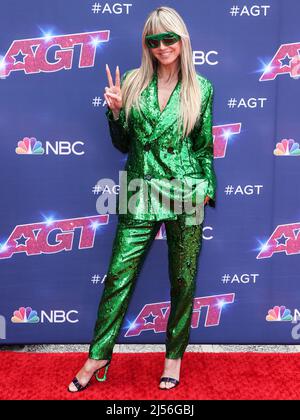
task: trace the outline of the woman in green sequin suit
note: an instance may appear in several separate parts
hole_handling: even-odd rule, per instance
[[[171,290],[171,303],[166,332],[166,355],[164,369],[159,386],[162,390],[172,388],[179,383],[180,366],[189,339],[195,289],[198,257],[201,249],[204,207],[207,203],[215,207],[216,178],[213,166],[213,148],[212,119],[213,87],[210,81],[196,72],[193,63],[192,51],[188,31],[181,17],[173,8],[159,7],[148,16],[143,33],[143,51],[141,68],[126,71],[121,80],[118,66],[114,84],[108,65],[106,69],[109,84],[104,95],[108,106],[106,113],[113,145],[123,153],[128,153],[126,166],[125,200],[127,204],[133,194],[127,187],[132,178],[142,180],[134,210],[128,211],[119,200],[117,205],[118,223],[104,289],[99,305],[96,323],[87,361],[75,378],[77,387],[71,382],[69,390],[74,392],[88,383],[94,372],[111,360],[114,345],[119,333],[140,269],[150,247],[162,223],[165,222],[168,250],[168,261]],[[187,222],[189,217],[184,210],[180,215],[170,203],[174,203],[178,193],[182,192],[182,183],[198,180],[197,189],[192,191],[192,197],[196,190],[203,199],[196,209],[201,209],[195,223]],[[171,192],[166,192],[165,200],[145,189],[156,180],[169,182],[175,179],[182,182]],[[165,33],[179,35],[179,39],[175,42],[168,39],[150,44],[146,42],[146,36],[159,34],[163,37]]]

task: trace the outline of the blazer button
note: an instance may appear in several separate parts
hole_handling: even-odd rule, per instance
[[[151,147],[150,143],[146,143],[144,146],[144,150],[147,151],[148,151],[152,148]]]
[[[150,174],[146,174],[144,177],[144,179],[149,180],[153,179],[152,178],[152,176]]]
[[[174,148],[170,146],[170,147],[167,148],[168,153],[174,153]]]

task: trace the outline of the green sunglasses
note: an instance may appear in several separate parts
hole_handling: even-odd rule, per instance
[[[148,35],[145,37],[145,41],[146,45],[150,48],[157,48],[160,46],[160,42],[163,41],[164,45],[167,46],[171,45],[175,43],[182,38],[177,34],[173,32],[165,32],[167,33],[163,33],[152,35]]]

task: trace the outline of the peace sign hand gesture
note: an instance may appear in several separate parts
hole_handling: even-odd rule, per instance
[[[115,78],[115,84],[114,84],[109,67],[106,63],[106,70],[108,81],[109,87],[105,87],[105,91],[104,96],[107,103],[109,107],[112,111],[114,115],[114,117],[118,118],[120,110],[122,107],[122,97],[120,81],[120,73],[119,66],[116,67]]]

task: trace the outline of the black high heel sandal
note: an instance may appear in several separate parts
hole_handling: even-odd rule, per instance
[[[174,388],[178,385],[179,385],[180,382],[176,379],[171,377],[163,377],[160,379],[160,383],[164,381],[165,382],[170,382],[176,384],[172,387],[168,388],[167,387],[163,388],[159,387],[159,389],[164,390],[170,390]]]
[[[111,361],[109,360],[105,365],[101,367],[96,370],[95,371],[92,376],[88,383],[84,386],[80,384],[77,377],[74,377],[74,378],[71,383],[73,383],[77,389],[77,391],[71,391],[68,386],[68,391],[72,393],[75,393],[79,391],[82,391],[88,387],[93,376],[95,376],[96,380],[100,382],[102,382],[106,380],[107,371],[110,363]],[[105,368],[104,374],[102,378],[99,378],[98,373],[102,368]]]

